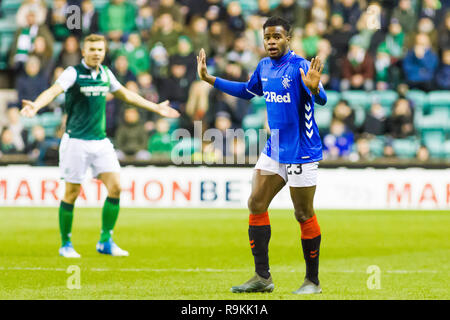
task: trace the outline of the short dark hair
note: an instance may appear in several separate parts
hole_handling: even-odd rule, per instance
[[[286,30],[287,34],[289,34],[291,29],[291,24],[286,20],[278,16],[272,16],[264,23],[263,27],[263,31],[264,29],[265,31],[266,27],[275,26],[281,26]]]

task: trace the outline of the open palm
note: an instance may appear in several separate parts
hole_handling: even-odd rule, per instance
[[[324,65],[321,62],[320,57],[317,56],[311,60],[311,63],[308,71],[306,75],[305,74],[303,69],[301,67],[300,70],[302,80],[306,86],[310,89],[313,94],[317,94],[319,91],[319,84]]]

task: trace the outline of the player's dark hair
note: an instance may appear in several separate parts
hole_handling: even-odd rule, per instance
[[[277,26],[282,26],[288,34],[290,34],[291,28],[291,27],[290,23],[286,20],[278,16],[272,16],[264,23],[263,27],[263,31],[264,29],[265,31],[266,27]]]

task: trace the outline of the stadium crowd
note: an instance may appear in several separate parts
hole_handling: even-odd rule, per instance
[[[81,59],[80,38],[91,33],[100,33],[107,36],[109,47],[105,62],[123,85],[154,102],[169,100],[182,114],[176,121],[156,117],[152,114],[126,105],[109,95],[107,99],[107,134],[114,143],[121,160],[169,159],[172,152],[191,152],[193,157],[204,156],[214,162],[230,151],[226,145],[192,139],[190,143],[180,143],[171,138],[171,133],[178,128],[186,129],[193,134],[195,121],[201,121],[203,131],[214,127],[225,133],[227,129],[267,129],[263,99],[241,100],[219,92],[198,79],[196,71],[196,56],[201,47],[205,49],[210,72],[234,81],[246,81],[264,55],[262,25],[268,16],[279,15],[293,24],[291,49],[308,60],[319,54],[325,65],[322,81],[329,97],[326,107],[316,106],[316,118],[322,135],[325,159],[372,160],[378,158],[412,157],[424,162],[432,158],[449,159],[450,109],[450,12],[448,2],[440,0],[242,0],[238,1],[216,0],[112,0],[108,1],[82,0],[24,0],[16,14],[17,31],[9,51],[8,69],[14,77],[18,100],[10,103],[0,116],[0,155],[19,154],[27,155],[39,165],[54,162],[58,155],[58,144],[64,130],[64,94],[60,96],[34,119],[20,118],[21,99],[33,100],[55,80],[66,67],[78,64]],[[66,23],[70,4],[81,7],[81,24],[79,29],[69,30]],[[234,138],[231,149],[235,154],[245,154],[257,140],[249,136],[244,139]],[[428,98],[437,91],[444,100],[435,108]]]

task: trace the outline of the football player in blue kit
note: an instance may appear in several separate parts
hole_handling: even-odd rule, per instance
[[[250,212],[248,233],[255,266],[255,275],[244,284],[232,287],[231,291],[236,293],[249,292],[272,292],[274,287],[269,268],[268,246],[271,235],[271,229],[268,212],[269,204],[279,191],[288,183],[295,211],[295,216],[300,225],[303,254],[306,264],[306,274],[303,284],[293,294],[306,294],[321,293],[318,275],[321,233],[313,207],[313,202],[316,186],[318,163],[322,158],[322,146],[317,126],[314,119],[314,103],[325,105],[327,98],[320,81],[323,66],[318,56],[309,62],[289,49],[291,24],[279,17],[270,17],[263,26],[264,36],[264,46],[268,56],[262,59],[248,82],[240,82],[230,81],[208,74],[204,49],[200,50],[197,60],[199,77],[221,91],[243,99],[250,99],[256,96],[263,96],[266,102],[268,121],[271,133],[265,147],[256,164],[252,181],[252,190],[248,202],[248,208]]]

